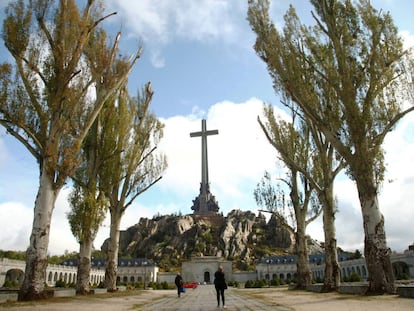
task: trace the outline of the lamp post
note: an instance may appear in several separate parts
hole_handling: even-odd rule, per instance
[[[145,253],[145,258],[143,262],[142,261],[142,266],[144,269],[144,291],[146,288],[146,278],[147,266],[146,268],[147,260],[147,251],[148,251],[146,248]]]
[[[267,266],[267,272],[266,279],[268,282],[269,284],[270,278],[269,268],[270,260],[268,259],[266,260]]]
[[[146,288],[146,269],[145,262],[143,262],[144,274],[144,291]]]

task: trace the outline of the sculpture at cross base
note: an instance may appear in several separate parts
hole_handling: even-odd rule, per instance
[[[207,136],[212,135],[217,135],[219,130],[213,130],[207,131],[206,126],[206,120],[202,119],[202,128],[201,132],[196,132],[190,133],[190,137],[201,137],[202,147],[202,165],[201,176],[200,193],[193,201],[193,205],[190,209],[194,210],[194,214],[199,215],[206,215],[217,214],[219,208],[218,203],[215,198],[210,191],[210,187],[208,175],[208,168],[207,145]]]

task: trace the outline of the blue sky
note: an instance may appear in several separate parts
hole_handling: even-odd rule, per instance
[[[233,209],[257,210],[252,191],[265,170],[273,170],[276,166],[276,154],[266,141],[256,121],[261,112],[263,101],[280,107],[264,63],[256,56],[252,47],[255,38],[246,20],[247,0],[112,0],[104,2],[107,12],[118,11],[117,15],[105,21],[105,25],[112,34],[122,30],[121,49],[123,54],[133,54],[141,44],[144,50],[129,79],[130,92],[134,95],[145,82],[151,81],[154,94],[152,110],[166,125],[164,138],[159,147],[168,157],[169,167],[160,182],[138,198],[125,214],[121,225],[123,230],[139,221],[139,217],[151,217],[155,214],[191,213],[192,200],[198,195],[201,172],[200,139],[189,137],[189,132],[200,131],[202,118],[207,119],[207,129],[219,129],[219,134],[208,138],[211,191],[219,202],[220,209],[225,215]],[[0,241],[0,249],[14,249],[23,250],[27,247],[33,218],[33,207],[38,185],[38,171],[35,161],[21,145],[0,129]],[[402,251],[414,240],[412,226],[414,211],[410,203],[414,200],[413,188],[414,184],[414,136],[413,125],[414,117],[410,115],[386,139],[388,171],[380,196],[380,207],[384,214],[389,246],[395,251]],[[335,183],[339,206],[337,218],[338,245],[347,250],[363,249],[362,220],[355,185],[345,177]],[[66,218],[68,207],[66,200],[70,188],[64,188],[59,196],[53,216],[49,252],[53,254],[77,250],[78,246],[69,229]],[[414,29],[411,16],[414,6],[412,0],[371,0],[374,7],[390,11],[408,45],[412,45]],[[282,17],[290,2],[283,0],[272,0],[272,18],[278,26],[283,24]],[[307,0],[291,1],[304,22],[309,22],[311,8]],[[308,227],[308,234],[319,240],[323,240],[322,224],[318,221]],[[98,249],[110,231],[103,225],[94,246]],[[7,60],[8,55],[0,44],[0,61]],[[0,10],[10,1],[0,0]]]

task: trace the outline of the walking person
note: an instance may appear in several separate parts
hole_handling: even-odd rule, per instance
[[[177,273],[175,280],[175,284],[177,287],[177,291],[178,297],[180,297],[182,290],[183,292],[183,288],[184,282],[182,276],[181,277],[180,273]]]
[[[223,308],[227,308],[225,306],[225,301],[224,290],[227,289],[227,284],[225,279],[225,275],[222,266],[219,266],[218,270],[215,272],[214,277],[215,277],[214,282],[217,298],[217,306],[219,309],[220,305],[220,297],[221,295],[221,299]]]

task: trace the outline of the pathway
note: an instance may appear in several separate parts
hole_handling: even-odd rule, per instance
[[[285,288],[238,289],[229,288],[225,291],[227,311],[349,311],[361,310],[368,311],[414,311],[414,299],[401,298],[396,295],[368,296],[359,296],[334,293],[317,293],[302,291],[292,291]],[[214,286],[210,285],[201,285],[197,289],[189,290],[178,299],[175,290],[153,290],[139,291],[135,293],[126,293],[70,297],[66,298],[57,298],[43,301],[29,302],[16,302],[9,304],[0,304],[0,310],[39,311],[150,311],[217,311],[222,309],[216,308],[216,302]]]
[[[222,308],[217,308],[216,297],[216,292],[213,285],[201,285],[194,289],[187,289],[186,293],[182,294],[180,298],[175,295],[162,298],[145,305],[140,306],[137,310],[148,311],[169,311],[173,310],[178,311],[209,311],[222,310]],[[285,307],[268,304],[259,300],[244,297],[238,294],[238,290],[230,288],[225,291],[226,307],[224,310],[233,311],[266,311],[270,310],[279,311],[289,311],[293,309]]]

